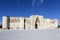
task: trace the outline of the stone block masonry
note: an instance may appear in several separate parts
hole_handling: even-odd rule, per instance
[[[32,15],[28,18],[22,17],[16,17],[4,16],[2,18],[2,29],[17,29],[22,30],[26,29],[24,30],[33,29],[31,30],[38,29],[45,29],[50,28],[48,29],[53,29],[58,27],[58,19],[45,19],[43,16],[39,15]]]

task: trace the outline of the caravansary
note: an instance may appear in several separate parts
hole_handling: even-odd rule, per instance
[[[27,16],[27,18],[23,17],[17,17],[7,16],[3,16],[2,19],[2,25],[3,27],[1,28],[6,29],[21,29],[19,30],[27,29],[25,30],[30,29],[45,29],[50,28],[48,29],[53,29],[58,27],[58,20],[56,19],[45,19],[43,16],[39,15],[32,15],[28,18]]]

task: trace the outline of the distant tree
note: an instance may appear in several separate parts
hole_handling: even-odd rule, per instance
[[[0,28],[2,28],[2,24],[0,24]]]
[[[60,28],[60,25],[58,25],[58,28]]]

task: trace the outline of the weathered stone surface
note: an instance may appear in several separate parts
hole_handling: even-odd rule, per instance
[[[56,19],[46,19],[42,17],[44,16],[38,15],[34,15],[30,16],[30,18],[18,17],[13,17],[3,16],[2,21],[3,19],[2,23],[3,29],[47,29],[45,28],[53,29],[58,27],[58,20]]]

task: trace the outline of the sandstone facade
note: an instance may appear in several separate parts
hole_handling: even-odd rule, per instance
[[[28,18],[22,17],[15,17],[3,16],[2,21],[3,19],[2,23],[3,29],[18,29],[22,30],[27,29],[25,30],[32,29],[46,29],[47,28],[52,29],[53,27],[53,29],[58,27],[58,20],[56,19],[45,19],[43,16],[39,15],[33,15]]]

